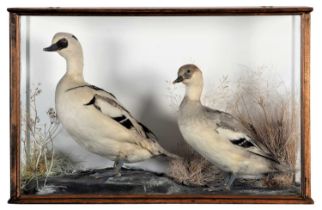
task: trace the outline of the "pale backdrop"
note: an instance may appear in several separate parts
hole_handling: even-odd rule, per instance
[[[263,68],[267,70],[267,80],[274,79],[282,80],[290,90],[297,90],[299,82],[300,54],[299,46],[300,40],[300,21],[298,16],[280,16],[198,17],[41,17],[34,16],[22,18],[21,24],[22,30],[22,79],[22,93],[25,93],[26,85],[32,86],[41,82],[42,93],[38,98],[38,107],[42,122],[47,118],[45,114],[49,107],[54,107],[54,98],[55,86],[65,72],[65,60],[56,53],[45,52],[41,49],[50,45],[53,35],[58,32],[66,32],[73,33],[78,39],[82,45],[84,54],[84,74],[87,81],[111,92],[132,112],[135,117],[153,130],[160,139],[160,143],[168,150],[175,152],[182,138],[176,124],[176,112],[178,104],[184,93],[184,88],[180,85],[174,87],[171,83],[176,77],[178,68],[184,64],[193,63],[199,66],[203,72],[205,79],[205,95],[209,96],[221,79],[227,75],[232,81],[244,74],[245,69],[259,69]],[[55,140],[56,150],[62,151],[79,163],[80,168],[108,167],[111,163],[106,159],[90,153],[80,148],[63,129],[61,133]],[[166,168],[158,161],[135,164],[151,170],[162,171]]]

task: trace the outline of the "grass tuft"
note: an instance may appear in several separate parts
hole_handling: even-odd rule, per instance
[[[188,145],[184,144],[185,145],[180,145],[181,151],[180,152],[183,158],[181,159],[172,159],[169,164],[168,175],[176,181],[185,185],[192,186],[203,186],[215,181],[221,177],[220,171],[213,166],[215,165],[212,164],[196,152]]]

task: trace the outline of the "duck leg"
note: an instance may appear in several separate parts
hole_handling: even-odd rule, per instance
[[[233,173],[229,173],[228,177],[227,175],[224,182],[224,185],[225,189],[229,191],[230,189],[231,191],[231,187],[236,178],[236,175]]]
[[[124,165],[124,161],[122,160],[117,159],[116,161],[115,159],[114,166],[114,176],[117,177],[121,176],[121,171],[120,173],[123,163]]]
[[[217,191],[228,191],[230,190],[233,183],[236,178],[236,175],[230,172],[225,172],[224,175],[225,176],[222,184],[222,180],[219,184],[218,182],[214,183],[211,185],[206,189],[205,190],[210,192]]]
[[[119,177],[121,176],[121,172],[120,172],[122,167],[124,163],[124,161],[122,160],[115,160],[113,166],[113,172],[109,171],[109,170],[105,172],[92,174],[90,176],[94,177],[95,179],[99,179],[103,178],[108,177],[108,179],[111,179],[115,177]]]

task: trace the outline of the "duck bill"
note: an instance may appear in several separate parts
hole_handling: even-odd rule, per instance
[[[61,39],[55,43],[54,43],[50,46],[46,48],[42,49],[45,51],[51,52],[54,51],[52,52],[56,51],[61,50],[68,47],[68,41],[64,38],[62,39]]]
[[[48,47],[42,49],[45,51],[50,52],[54,52],[60,50],[60,48],[57,43],[55,43],[51,45]]]
[[[173,81],[173,84],[179,83],[183,81],[184,80],[182,76],[178,76],[176,80]]]

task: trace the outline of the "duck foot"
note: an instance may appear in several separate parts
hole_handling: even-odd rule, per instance
[[[217,191],[221,192],[226,191],[230,191],[232,187],[234,180],[235,182],[236,176],[236,175],[232,173],[227,173],[226,177],[225,177],[223,185],[211,185],[207,188],[203,190],[210,192]]]
[[[227,190],[225,191],[230,191],[233,184],[236,178],[236,175],[233,173],[227,173],[227,174],[224,180],[224,188]]]
[[[121,176],[121,175],[120,173],[116,174],[114,173],[116,172],[107,171],[108,172],[103,172],[101,173],[97,172],[95,173],[90,175],[90,177],[92,177],[96,179],[111,178],[109,177]]]
[[[223,186],[208,186],[207,188],[203,189],[203,191],[212,192],[225,192],[231,190],[229,189],[222,185]]]
[[[111,171],[106,172],[102,173],[96,173],[89,176],[91,176],[95,178],[95,179],[99,179],[108,177],[107,182],[110,179],[112,179],[116,177],[120,177],[121,175],[121,169],[124,163],[125,162],[121,160],[117,160],[114,162],[113,169],[114,167],[114,171],[112,174]]]

